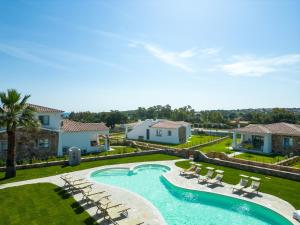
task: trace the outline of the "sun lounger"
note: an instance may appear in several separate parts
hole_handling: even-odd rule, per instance
[[[206,174],[207,175],[202,176],[200,175],[198,179],[198,183],[203,182],[205,182],[213,177],[214,173],[215,172],[211,169],[209,169]]]
[[[235,189],[237,191],[244,190],[242,189],[246,188],[247,185],[249,180],[246,178],[248,178],[250,177],[245,175],[241,175],[240,174],[241,178],[238,184],[235,185],[231,188],[233,188],[232,190],[234,193]]]
[[[258,194],[258,192],[260,185],[260,180],[259,178],[251,177],[252,181],[250,186],[242,190],[248,194],[254,193]]]
[[[59,177],[65,182],[64,186],[70,185],[78,183],[86,182],[86,179],[82,178],[73,177],[69,175],[67,175]]]
[[[113,207],[111,207],[107,209],[102,209],[104,214],[104,218],[109,218],[110,221],[114,221],[114,220],[123,216],[127,217],[128,215],[128,210],[130,210],[130,208],[124,205],[120,204],[120,205]]]
[[[103,204],[109,203],[107,202],[105,203],[105,200],[110,200],[108,199],[112,196],[106,193],[100,193],[98,194],[92,195],[87,197],[88,201],[91,202],[96,203],[94,204],[99,203],[102,205]]]
[[[140,225],[145,223],[140,220],[141,219],[133,218],[134,219],[130,218],[126,219],[128,218],[116,221],[116,224],[119,225]]]
[[[192,165],[191,167],[185,170],[181,171],[180,170],[180,175],[183,176],[187,175],[187,174],[196,170],[197,166],[196,165]]]
[[[194,171],[186,172],[185,171],[185,176],[186,178],[199,177],[199,174],[201,170],[201,167],[197,167]]]
[[[82,199],[87,199],[91,196],[102,195],[107,195],[108,197],[108,193],[105,192],[107,191],[102,190],[104,191],[100,191],[96,189],[94,189],[90,186],[85,188],[84,188],[80,190],[83,196]]]
[[[214,178],[210,179],[207,180],[207,183],[212,184],[222,184],[223,174],[224,173],[218,173],[217,171],[217,174]]]

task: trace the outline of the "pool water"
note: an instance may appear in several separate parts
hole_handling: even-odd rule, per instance
[[[253,203],[230,197],[206,192],[188,190],[177,187],[172,184],[161,175],[169,171],[168,167],[160,165],[148,165],[137,166],[134,170],[122,169],[111,169],[96,171],[91,174],[91,178],[95,181],[124,188],[136,193],[142,196],[151,202],[160,212],[168,225],[257,225],[263,225],[267,224],[282,225],[292,225],[289,221],[275,212],[267,208]]]

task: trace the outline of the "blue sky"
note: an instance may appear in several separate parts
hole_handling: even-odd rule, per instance
[[[276,0],[196,1],[152,0],[146,1],[112,0],[108,1],[46,0],[0,1],[0,91],[13,87],[24,93],[32,95],[30,102],[71,111],[104,111],[112,109],[127,110],[159,104],[169,104],[174,107],[190,105],[198,110],[209,109],[224,109],[270,107],[300,107],[300,1],[292,0]]]

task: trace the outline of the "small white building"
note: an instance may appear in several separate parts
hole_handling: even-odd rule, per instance
[[[191,135],[191,124],[183,121],[173,121],[161,119],[154,120],[152,119],[148,119],[144,121],[139,121],[136,123],[126,125],[126,138],[133,140],[141,140],[154,142],[167,143],[174,144],[185,143]]]
[[[58,155],[62,155],[71,147],[75,146],[81,149],[82,153],[96,152],[99,151],[99,137],[105,135],[109,135],[109,128],[103,123],[84,123],[68,120],[66,119],[62,121],[60,143],[61,147],[58,148]]]

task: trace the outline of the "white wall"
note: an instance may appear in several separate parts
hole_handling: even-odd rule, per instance
[[[108,129],[107,131],[96,131],[76,132],[61,132],[61,145],[60,143],[61,148],[58,151],[58,155],[62,155],[64,151],[62,151],[64,147],[71,147],[75,146],[81,149],[81,150],[85,150],[88,152],[94,152],[99,151],[99,147],[90,145],[90,141],[98,141],[98,136],[102,134],[109,134],[109,133]]]
[[[152,119],[148,119],[137,125],[132,130],[127,133],[127,139],[131,139],[135,140],[139,139],[139,136],[143,136],[145,141],[146,139],[146,130],[151,128],[148,127],[155,123],[154,122]]]
[[[59,130],[61,126],[62,117],[62,113],[61,112],[57,113],[38,113],[40,112],[36,113],[36,118],[37,120],[39,116],[49,116],[49,125],[41,126],[44,128],[52,129],[55,130]]]
[[[186,137],[187,139],[192,135],[191,130],[191,126],[189,123],[186,127],[185,125],[186,129]]]
[[[159,142],[164,143],[179,144],[178,130],[177,128],[175,129],[156,128],[150,128],[150,137],[149,141]],[[161,136],[157,136],[156,134],[156,130],[161,130]],[[169,129],[172,133],[171,137],[170,135],[169,137],[168,134]]]

